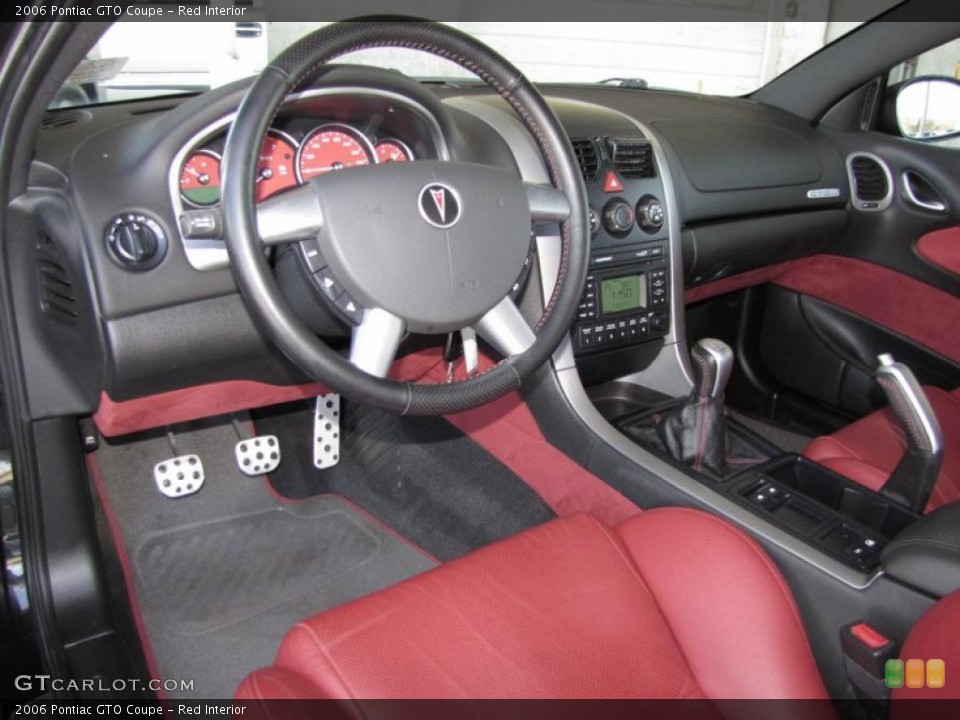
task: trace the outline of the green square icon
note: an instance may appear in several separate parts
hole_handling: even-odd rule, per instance
[[[885,667],[885,681],[886,687],[891,689],[900,688],[904,685],[904,664],[902,660],[898,659],[886,660]]]

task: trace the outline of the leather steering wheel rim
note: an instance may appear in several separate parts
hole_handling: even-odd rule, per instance
[[[344,396],[400,414],[444,415],[478,407],[520,387],[523,380],[546,362],[569,331],[570,322],[576,310],[587,269],[589,237],[586,194],[578,165],[564,130],[544,99],[518,69],[487,47],[455,29],[435,23],[403,22],[352,22],[327,26],[299,40],[266,67],[245,95],[229,133],[224,156],[222,199],[226,243],[234,275],[245,303],[263,333],[307,375]],[[377,377],[358,369],[314,334],[283,298],[266,258],[257,225],[254,180],[260,144],[285,98],[332,60],[349,52],[378,47],[406,48],[428,52],[454,62],[481,78],[506,100],[535,139],[555,188],[566,196],[570,215],[561,222],[561,258],[556,288],[534,330],[536,338],[524,352],[507,357],[488,371],[467,380],[435,385],[404,382]]]

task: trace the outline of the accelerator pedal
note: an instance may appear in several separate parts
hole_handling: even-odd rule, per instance
[[[154,478],[159,491],[168,498],[175,499],[188,496],[197,493],[202,487],[205,480],[204,467],[198,455],[191,454],[176,457],[157,463],[154,468]]]
[[[340,396],[335,393],[318,396],[314,416],[314,464],[317,469],[325,469],[333,467],[339,463],[340,453]]]
[[[235,453],[237,464],[241,472],[250,477],[255,477],[272,473],[279,465],[281,461],[281,453],[277,436],[267,435],[241,440],[235,445]]]

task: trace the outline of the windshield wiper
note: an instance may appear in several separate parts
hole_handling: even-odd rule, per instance
[[[649,89],[649,84],[645,79],[639,78],[616,78],[609,78],[601,81],[597,84],[606,85],[612,85],[618,87],[630,89]]]

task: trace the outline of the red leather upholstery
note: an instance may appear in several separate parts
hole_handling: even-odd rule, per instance
[[[891,692],[891,699],[898,701],[912,699],[929,699],[952,700],[960,699],[960,591],[942,599],[929,609],[912,628],[900,652],[900,658],[905,661],[915,659],[926,661],[939,659],[945,662],[945,682],[943,688],[909,688],[905,686]],[[891,713],[892,720],[909,717],[921,717],[915,712],[908,712],[917,709],[906,706],[898,707],[895,701]]]
[[[816,439],[804,451],[805,456],[873,490],[878,490],[884,485],[901,458],[906,448],[904,435],[889,409],[883,409],[847,426],[833,435]],[[960,500],[960,388],[951,393],[932,387],[926,387],[925,391],[941,426],[945,445],[943,466],[926,509],[927,513],[943,505]]]
[[[393,587],[313,617],[297,625],[284,640],[273,667],[252,673],[237,690],[238,699],[317,697],[344,699],[367,698],[827,698],[791,597],[780,574],[752,540],[727,523],[696,510],[654,510],[628,520],[612,530],[591,516],[581,514],[559,519],[486,548]]]

